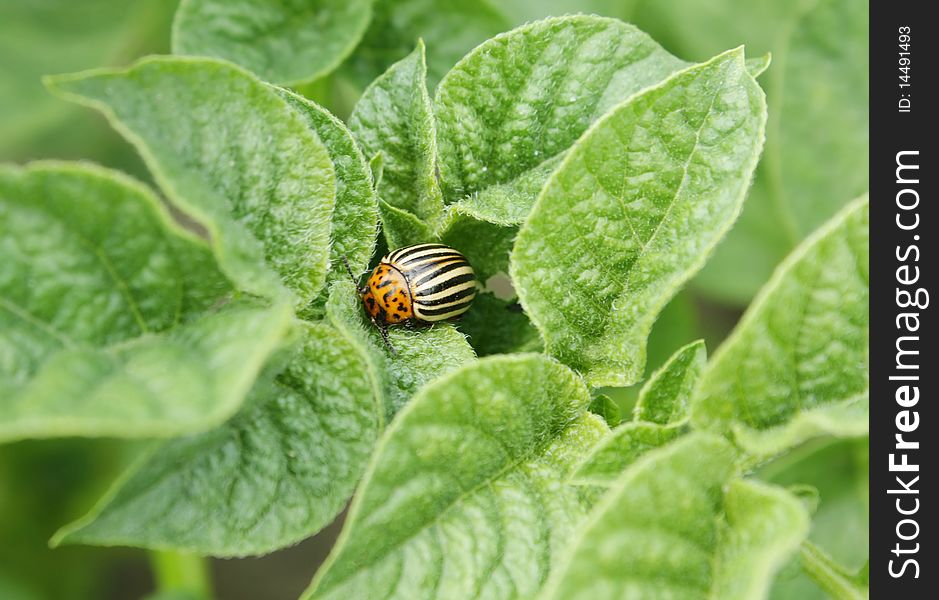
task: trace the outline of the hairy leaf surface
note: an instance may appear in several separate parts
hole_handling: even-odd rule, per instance
[[[592,450],[572,476],[572,481],[581,484],[609,486],[616,482],[624,470],[649,451],[664,446],[681,436],[686,430],[685,426],[670,426],[638,421],[631,421],[619,425]]]
[[[385,412],[389,419],[408,402],[421,386],[435,378],[475,359],[475,354],[464,336],[450,324],[442,323],[410,330],[399,327],[390,327],[388,333],[389,339],[394,348],[394,353],[389,352],[376,327],[366,320],[364,309],[352,283],[340,281],[333,285],[327,305],[327,317],[334,326],[340,329],[365,348],[379,375],[383,387]]]
[[[402,248],[409,245],[427,242],[435,237],[431,226],[408,211],[394,206],[383,200],[379,200],[379,210],[383,235],[388,247],[392,249]]]
[[[661,84],[637,94],[603,117],[578,141],[549,180],[517,238],[511,258],[511,274],[522,303],[545,340],[547,351],[583,374],[591,385],[630,385],[641,376],[645,361],[646,339],[656,316],[678,289],[698,269],[737,216],[761,148],[766,111],[763,93],[745,68],[741,48],[676,73]]]
[[[114,172],[83,165],[39,163],[27,168],[2,167],[0,175],[0,325],[0,440],[62,436],[163,436],[204,429],[230,416],[239,406],[267,358],[283,342],[291,327],[290,307],[260,308],[238,303],[213,312],[212,307],[232,289],[217,267],[207,243],[176,225],[154,195],[146,187]]]
[[[793,445],[803,437],[795,435],[800,429],[811,435],[813,427],[805,428],[807,422],[826,422],[837,430],[837,419],[824,419],[825,411],[864,409],[868,385],[867,353],[869,280],[868,263],[868,199],[864,197],[854,202],[802,244],[778,269],[707,367],[697,392],[692,416],[695,426],[725,430],[733,427],[761,431],[773,429],[772,436]],[[867,418],[863,412],[842,424],[853,431]],[[786,432],[778,428],[789,423],[793,429]],[[810,416],[816,410],[823,410],[821,415]]]
[[[269,297],[282,281],[297,297],[300,306],[311,300],[323,285],[329,260],[330,218],[334,208],[336,182],[329,154],[305,119],[272,88],[234,65],[212,59],[152,56],[125,70],[99,70],[49,79],[50,87],[69,99],[99,109],[124,136],[137,147],[167,198],[206,230],[224,272],[244,290]]]
[[[382,153],[382,177],[378,187],[379,196],[390,205],[408,212],[432,227],[442,214],[443,204],[436,174],[436,138],[433,109],[426,87],[426,72],[423,43],[419,43],[417,48],[408,56],[392,66],[367,88],[357,103],[349,121],[351,131],[367,157]]]
[[[175,54],[208,56],[229,60],[256,73],[267,81],[294,85],[316,79],[335,69],[359,42],[370,21],[373,0],[216,0],[182,0],[176,14],[173,31],[173,50]]]
[[[579,467],[573,478],[575,482],[605,486],[611,485],[626,468],[647,452],[664,445],[676,439],[687,431],[687,417],[693,391],[706,362],[706,351],[703,340],[698,340],[678,349],[649,379],[640,389],[638,399],[633,411],[633,421],[617,427],[595,447]]]
[[[705,344],[702,340],[697,340],[677,350],[663,366],[653,373],[649,380],[642,386],[634,411],[634,419],[665,425],[683,420],[687,414],[691,401],[692,393],[707,360]]]
[[[577,459],[607,429],[600,418],[585,412],[590,398],[582,382],[567,368],[541,355],[507,355],[483,359],[443,377],[423,388],[385,433],[352,506],[342,537],[306,596],[317,598],[501,598],[528,597],[536,592],[585,511],[586,489],[564,485],[561,479]]]
[[[374,251],[378,225],[378,200],[372,186],[371,170],[347,127],[327,110],[297,94],[284,89],[277,90],[308,122],[326,148],[332,161],[336,179],[336,195],[330,234],[330,270],[327,276],[327,283],[349,278],[342,261],[347,260],[354,273],[363,272],[367,267]],[[320,294],[325,298],[329,290],[325,289]]]
[[[780,564],[797,549],[808,530],[808,517],[801,502],[781,489],[733,478],[735,455],[727,441],[708,435],[693,434],[667,447],[653,452],[632,465],[593,511],[574,541],[569,562],[555,573],[541,598],[576,599],[583,598],[721,598],[746,600],[764,596]]]
[[[520,179],[519,187],[529,194],[508,194],[509,199],[525,198],[529,206],[540,186],[536,180],[544,181],[552,169],[540,166],[566,150],[599,117],[637,91],[660,81],[684,64],[635,28],[617,20],[591,16],[571,16],[541,20],[505,33],[482,44],[460,61],[441,81],[435,98],[440,154],[440,176],[445,197],[451,201]]]
[[[333,327],[323,324],[307,324],[299,351],[273,382],[261,382],[253,391],[250,406],[232,421],[208,433],[169,442],[131,471],[88,515],[58,533],[54,543],[78,543],[176,549],[218,556],[236,556],[265,553],[297,542],[328,524],[344,506],[363,472],[382,422],[379,382],[374,379],[362,350],[344,339]]]

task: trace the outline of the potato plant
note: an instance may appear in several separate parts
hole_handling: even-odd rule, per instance
[[[771,57],[734,46],[697,61],[677,57],[632,23],[591,14],[536,19],[512,29],[496,5],[441,2],[283,2],[182,0],[173,25],[173,54],[145,57],[129,65],[46,78],[50,93],[99,112],[144,160],[150,183],[91,163],[46,160],[0,166],[0,444],[65,436],[154,440],[87,512],[54,534],[51,545],[130,546],[178,556],[242,557],[269,554],[317,534],[348,507],[341,534],[301,597],[436,599],[762,598],[799,568],[825,593],[840,598],[866,597],[866,575],[843,566],[809,538],[822,497],[803,481],[774,482],[767,469],[823,440],[867,435],[868,199],[824,198],[825,210],[798,205],[780,224],[791,238],[748,256],[754,230],[719,247],[753,195],[766,193],[763,168],[777,197],[803,194],[816,177],[777,146],[793,97],[766,99],[764,80],[774,77]],[[427,241],[442,241],[466,254],[482,284],[475,305],[461,322],[390,331],[391,353],[365,314],[343,262],[363,274],[386,250]],[[702,339],[684,338],[668,359],[649,365],[649,336],[664,309],[689,284],[713,290],[738,264],[782,257],[771,274],[746,265],[717,296],[741,300],[760,287],[731,333],[710,355]],[[335,92],[320,83],[338,68],[361,92],[343,119],[327,109]],[[382,48],[397,59],[379,73],[371,49]],[[831,1],[806,17],[828,22],[837,11]],[[719,263],[691,283],[713,255]],[[638,389],[634,405],[617,392]]]

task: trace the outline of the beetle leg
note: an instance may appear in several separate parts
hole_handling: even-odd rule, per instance
[[[344,254],[341,258],[348,273],[353,283],[358,290],[358,280],[354,274],[347,258]]]
[[[379,324],[373,317],[371,322],[376,326],[379,331],[382,338],[385,344],[392,355],[396,355],[397,353],[394,347],[391,343],[388,336],[387,331],[387,325],[383,324]]]

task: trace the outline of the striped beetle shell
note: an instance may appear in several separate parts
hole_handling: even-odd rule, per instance
[[[400,248],[384,256],[369,277],[365,287],[360,292],[367,311],[374,321],[381,325],[396,324],[411,320],[426,323],[441,321],[459,316],[467,311],[476,294],[476,278],[472,267],[461,253],[443,244],[427,243]]]

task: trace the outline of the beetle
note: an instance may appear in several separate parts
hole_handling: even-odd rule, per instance
[[[357,289],[358,293],[373,324],[377,326],[390,350],[394,351],[387,337],[387,326],[401,324],[409,327],[457,318],[467,311],[476,295],[477,280],[473,268],[459,251],[440,243],[425,243],[400,248],[385,255],[371,273],[365,285]],[[355,278],[346,262],[346,267],[355,282]]]

